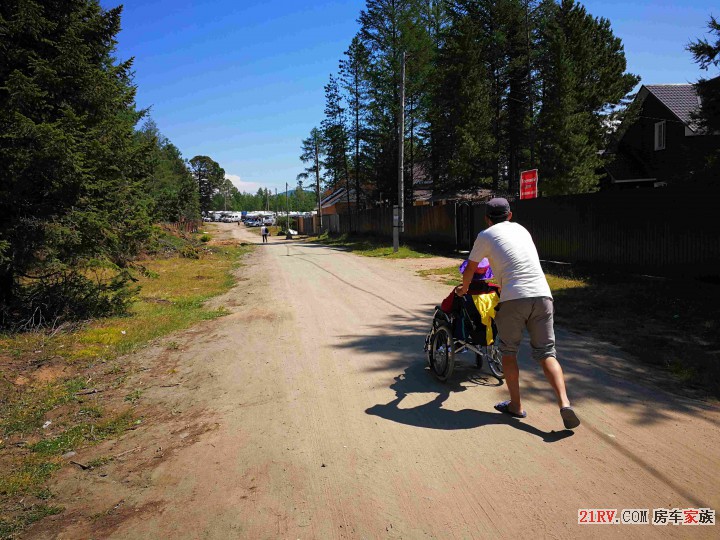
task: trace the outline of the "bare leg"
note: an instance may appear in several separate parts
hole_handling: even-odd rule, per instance
[[[519,370],[516,355],[503,355],[502,359],[503,371],[510,395],[510,401],[509,410],[520,415],[523,411],[520,397],[519,380]]]
[[[551,385],[557,396],[558,404],[561,408],[571,406],[566,392],[563,372],[559,363],[556,358],[551,356],[545,358],[540,361],[545,375]]]

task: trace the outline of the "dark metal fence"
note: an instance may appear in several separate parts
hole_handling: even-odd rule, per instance
[[[456,244],[455,222],[455,205],[447,205],[412,207],[408,207],[405,211],[405,230],[401,237],[405,240],[445,244],[453,246]],[[392,238],[392,208],[375,208],[350,215],[340,214],[340,232],[357,232]]]
[[[654,275],[677,275],[720,276],[720,233],[717,220],[717,210],[720,199],[720,190],[707,191],[701,195],[677,189],[642,189],[521,201],[513,203],[514,220],[525,226],[531,233],[542,258],[566,262],[611,266]]]
[[[666,188],[632,190],[516,201],[512,202],[513,219],[527,228],[532,235],[542,259],[573,263],[606,266],[653,275],[720,276],[720,233],[717,216],[720,200],[720,188],[705,189],[702,194],[681,189]],[[462,249],[470,249],[477,233],[485,227],[484,218],[485,205],[448,205],[412,207],[406,209],[405,231],[400,240],[435,243]],[[388,238],[392,237],[392,208],[377,208],[351,215],[352,230]],[[350,221],[347,214],[341,214],[339,226],[341,232],[350,232]]]

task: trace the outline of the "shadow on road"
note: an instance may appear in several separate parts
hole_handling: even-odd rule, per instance
[[[405,369],[404,373],[394,378],[396,382],[389,387],[395,391],[396,398],[387,404],[379,404],[367,409],[365,413],[403,424],[432,429],[448,430],[471,429],[491,425],[505,425],[541,438],[546,442],[556,442],[574,435],[570,430],[545,432],[523,422],[500,413],[466,409],[457,411],[443,408],[443,404],[449,397],[451,393],[464,391],[468,388],[457,384],[443,385],[432,380],[424,367],[419,362],[415,362]],[[438,393],[433,400],[420,406],[409,408],[400,408],[400,404],[409,393]]]
[[[585,339],[560,329],[557,331],[559,359],[565,373],[570,398],[581,407],[583,401],[616,404],[631,414],[634,425],[646,426],[678,421],[674,413],[681,413],[693,416],[701,415],[704,420],[716,426],[720,424],[715,414],[717,408],[712,404],[680,397],[666,392],[651,383],[648,376],[634,365],[632,359],[609,344]],[[406,315],[379,316],[379,324],[364,327],[364,334],[340,336],[338,348],[346,348],[374,354],[385,353],[388,359],[380,366],[375,363],[370,369],[377,371],[405,370],[416,364],[424,367],[426,360],[422,350],[425,337],[430,327],[434,304],[426,304],[416,311],[406,311]],[[526,336],[519,353],[523,399],[527,404],[554,402],[555,397],[538,364],[532,360]],[[478,374],[476,369],[465,369],[460,365],[453,374],[452,380],[473,383],[472,376],[468,380],[468,374]],[[417,372],[421,376],[432,380],[430,373]],[[465,355],[460,355],[456,358],[462,361]],[[438,392],[442,385],[436,383]]]

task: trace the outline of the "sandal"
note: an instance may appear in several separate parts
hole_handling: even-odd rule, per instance
[[[572,407],[564,407],[560,409],[560,413],[563,420],[564,425],[566,429],[574,429],[580,425],[580,421]]]
[[[516,418],[526,418],[527,414],[524,410],[520,413],[516,413],[510,410],[509,408],[511,401],[509,400],[508,400],[495,404],[494,408],[498,411]]]

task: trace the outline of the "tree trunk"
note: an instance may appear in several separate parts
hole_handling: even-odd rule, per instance
[[[15,290],[14,274],[13,276],[12,266],[9,266],[0,270],[0,326],[2,326],[9,321],[5,321],[5,315],[9,309],[14,303],[15,298],[14,294]]]

